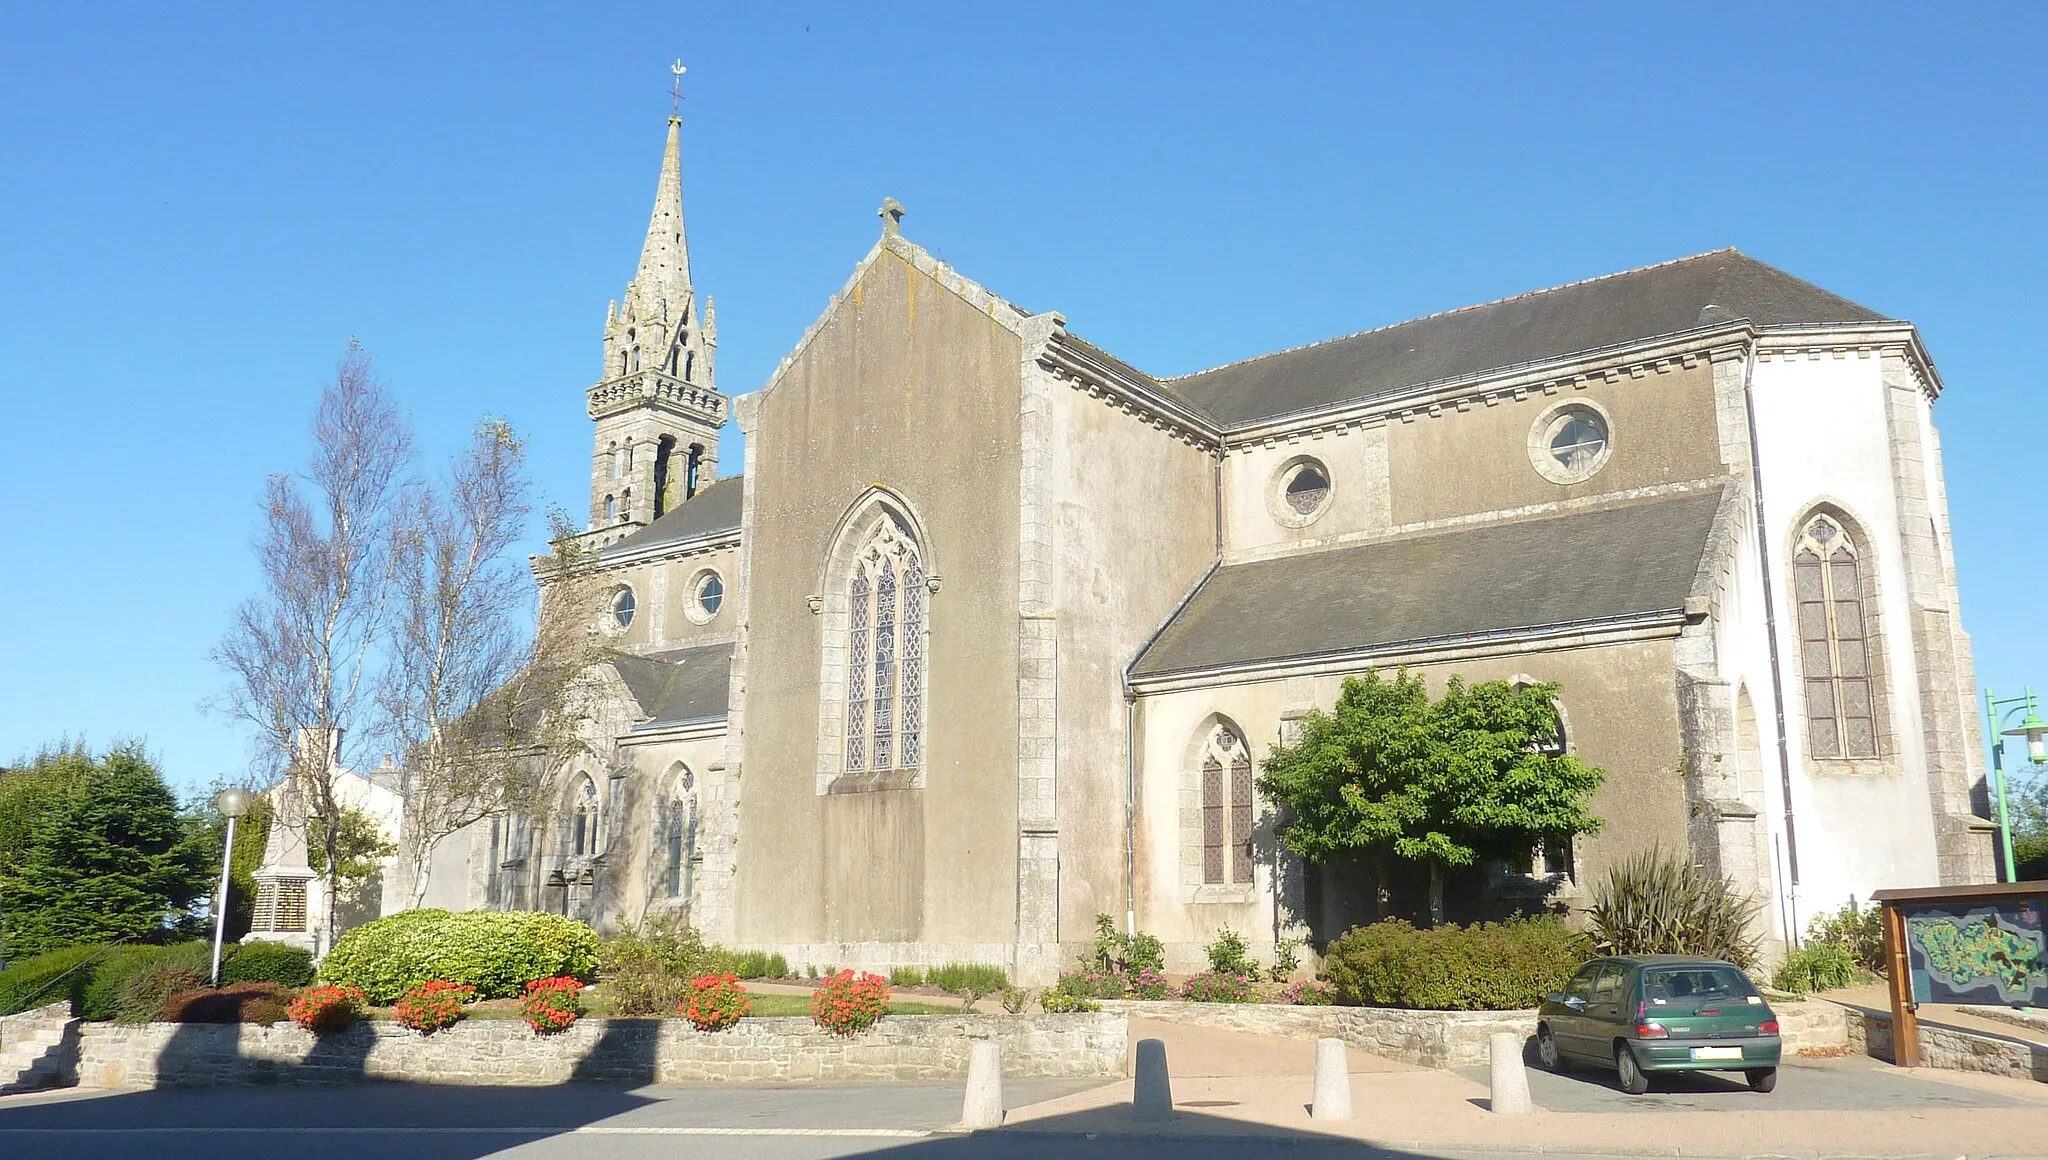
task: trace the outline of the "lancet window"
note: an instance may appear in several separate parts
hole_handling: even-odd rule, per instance
[[[1253,880],[1252,837],[1254,818],[1252,761],[1242,737],[1227,725],[1217,725],[1207,742],[1201,762],[1202,880],[1205,885],[1250,884]]]
[[[1880,746],[1878,692],[1874,676],[1878,650],[1866,600],[1867,560],[1842,521],[1821,513],[1807,521],[1793,555],[1793,579],[1809,750],[1815,759],[1877,758]]]
[[[914,772],[922,768],[926,666],[928,577],[918,548],[893,519],[882,517],[852,562],[846,585],[848,612],[844,770],[849,773]]]

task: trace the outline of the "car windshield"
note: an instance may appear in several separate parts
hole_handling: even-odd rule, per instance
[[[1717,1002],[1746,1003],[1758,993],[1745,974],[1733,966],[1714,964],[1685,964],[1670,966],[1645,967],[1642,972],[1642,995],[1648,1005],[1690,1008]]]

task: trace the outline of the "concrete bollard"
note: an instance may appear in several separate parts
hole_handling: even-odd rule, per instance
[[[1347,1044],[1342,1039],[1327,1037],[1318,1040],[1317,1045],[1311,1118],[1317,1120],[1346,1120],[1352,1116],[1352,1096],[1349,1076]]]
[[[1523,1059],[1525,1036],[1515,1032],[1503,1032],[1492,1035],[1490,1043],[1490,1111],[1499,1114],[1526,1114],[1533,1110],[1527,1075]]]
[[[972,1043],[964,1100],[962,1126],[971,1130],[996,1128],[1001,1125],[1004,1113],[1001,1071],[1001,1050],[999,1044],[988,1040],[977,1040]]]
[[[1134,1082],[1133,1119],[1142,1122],[1161,1122],[1170,1120],[1173,1114],[1169,1075],[1164,1041],[1157,1039],[1141,1039],[1136,1046],[1136,1070]]]

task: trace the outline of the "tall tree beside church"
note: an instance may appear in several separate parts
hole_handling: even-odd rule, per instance
[[[279,798],[280,821],[322,822],[327,897],[337,897],[342,807],[336,796],[336,774],[372,742],[379,645],[390,623],[392,604],[390,553],[414,450],[409,425],[373,371],[368,354],[353,340],[323,393],[312,424],[314,450],[303,475],[272,474],[265,485],[263,525],[255,546],[263,586],[239,607],[212,656],[232,680],[214,706],[253,728],[262,773],[288,779],[289,791]],[[327,943],[333,944],[336,907],[329,905]],[[287,810],[305,813],[303,820],[281,816]]]
[[[408,499],[392,550],[397,596],[388,668],[379,696],[387,727],[403,753],[405,816],[401,842],[413,906],[423,903],[433,854],[444,838],[503,809],[535,814],[548,775],[579,744],[569,704],[600,652],[592,627],[598,599],[585,570],[576,566],[575,536],[562,517],[553,518],[557,551],[541,567],[547,590],[532,623],[537,594],[534,572],[511,554],[531,515],[523,446],[508,424],[486,419],[454,459],[444,479],[415,490]]]
[[[56,789],[43,798],[11,853],[0,920],[0,944],[9,960],[65,946],[140,938],[168,929],[211,886],[211,860],[180,814],[176,797],[141,749],[125,745],[96,760],[78,751],[55,756],[61,775],[44,779]],[[8,770],[5,780],[29,775]]]
[[[1345,681],[1334,711],[1308,714],[1294,743],[1277,747],[1264,761],[1259,790],[1287,811],[1278,836],[1289,851],[1316,863],[1342,855],[1361,855],[1385,865],[1388,858],[1424,863],[1430,874],[1430,921],[1442,923],[1444,874],[1485,859],[1524,860],[1538,846],[1597,831],[1603,823],[1589,812],[1588,800],[1605,773],[1547,744],[1560,734],[1555,685],[1466,684],[1454,676],[1441,699],[1432,701],[1421,678],[1403,671],[1390,680],[1375,672]]]

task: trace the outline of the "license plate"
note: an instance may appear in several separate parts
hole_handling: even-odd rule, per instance
[[[1725,1047],[1696,1047],[1691,1049],[1691,1058],[1696,1061],[1725,1060],[1739,1060],[1743,1058],[1743,1049],[1738,1046],[1729,1046]]]

